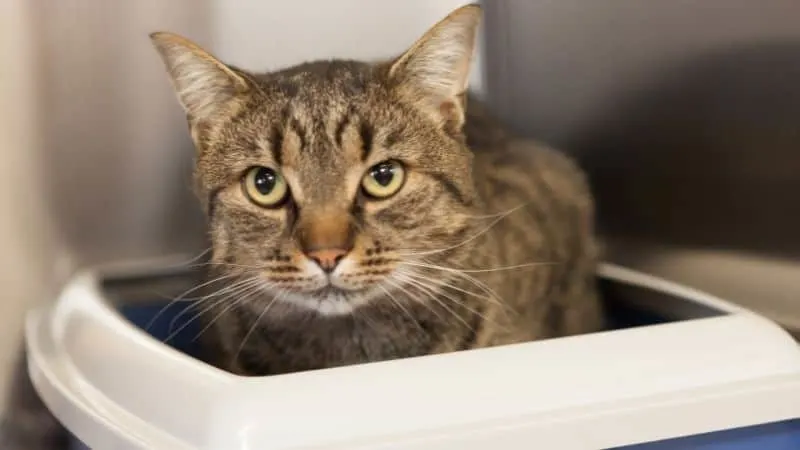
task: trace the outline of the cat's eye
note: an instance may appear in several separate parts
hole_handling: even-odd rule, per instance
[[[398,161],[389,160],[377,164],[368,169],[361,182],[362,188],[367,195],[374,198],[387,198],[398,192],[403,185],[405,178],[405,169]]]
[[[288,197],[289,190],[286,181],[279,173],[272,169],[258,166],[248,170],[242,180],[243,189],[247,197],[254,203],[259,206],[266,207],[276,207],[281,205]]]

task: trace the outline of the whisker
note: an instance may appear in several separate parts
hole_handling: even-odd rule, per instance
[[[492,228],[509,215],[527,205],[528,204],[523,204],[509,210],[490,222],[488,226],[482,229],[470,237],[459,243],[451,246],[440,249],[418,252],[400,253],[406,256],[419,256],[436,254],[452,250],[465,245],[489,231]]]
[[[241,275],[242,274],[227,274],[205,282],[197,286],[195,286],[184,292],[173,299],[166,305],[160,309],[146,325],[144,330],[149,331],[155,323],[163,314],[167,310],[175,304],[185,300],[185,297],[189,294],[209,285],[209,284]],[[193,301],[192,299],[187,301]]]
[[[264,284],[260,283],[255,283],[238,293],[239,298],[234,300],[220,312],[199,331],[192,340],[193,343],[216,322],[220,318],[226,313],[232,309],[253,298],[259,293],[263,291]]]
[[[185,329],[203,315],[212,310],[216,307],[225,302],[229,300],[230,297],[225,297],[215,301],[210,305],[200,311],[184,323],[174,331],[170,333],[166,339],[163,342],[167,343],[181,333]],[[170,330],[175,326],[174,319],[170,326]],[[238,292],[248,291],[252,286]],[[236,304],[236,301],[233,301],[232,304]],[[227,310],[230,306],[225,309]]]
[[[233,356],[231,362],[234,363],[238,360],[238,358],[244,347],[247,341],[256,328],[258,324],[264,316],[276,301],[283,295],[287,292],[287,288],[283,288],[274,296],[272,300],[268,303],[257,317],[253,324],[243,338],[241,343],[239,347]]]
[[[249,269],[256,270],[262,270],[266,268],[264,265],[249,265],[233,263],[230,263],[222,261],[208,261],[206,262],[193,264],[186,267],[195,268],[210,266],[215,266],[228,267]]]
[[[381,332],[372,319],[367,312],[368,308],[357,308],[353,310],[352,315],[356,318],[363,321],[375,334],[380,334]]]
[[[552,262],[534,262],[501,267],[481,269],[462,269],[438,265],[416,261],[404,261],[403,263],[408,265],[421,267],[438,270],[455,273],[485,273],[503,271],[551,265],[555,265],[558,263]]]
[[[489,292],[484,291],[485,296],[466,289],[464,289],[446,281],[440,280],[433,278],[427,277],[421,274],[409,271],[404,275],[434,283],[434,284],[441,287],[454,290],[483,300],[487,300],[498,306],[502,307],[505,312],[509,308],[494,292],[489,289]],[[464,275],[464,279],[471,282],[479,283],[479,281],[468,275]],[[481,286],[476,284],[479,289]]]
[[[400,273],[395,274],[398,276],[404,277],[403,281],[412,286],[414,286],[421,291],[428,294],[429,298],[434,301],[451,314],[456,319],[460,322],[469,330],[473,330],[472,326],[468,323],[451,308],[440,299],[437,291],[419,282],[418,280],[412,279]]]
[[[484,282],[466,272],[456,270],[447,272],[466,281],[475,286],[482,291],[488,296],[487,300],[493,301],[493,303],[503,308],[505,313],[506,312],[511,309],[499,295]],[[436,281],[433,278],[432,281]]]
[[[246,278],[223,288],[211,294],[200,298],[198,301],[191,303],[180,311],[170,322],[168,329],[171,331],[174,327],[177,321],[194,307],[206,302],[215,297],[218,297],[225,294],[229,295],[210,302],[212,304],[207,306],[198,313],[195,317],[196,318],[211,310],[218,305],[225,302],[229,297],[231,295],[238,295],[242,292],[249,289],[250,286],[258,280],[251,278]]]
[[[478,215],[465,215],[466,218],[479,220],[482,219],[494,218],[506,215],[513,212],[518,209],[525,207],[531,204],[531,202],[526,202],[513,207],[508,209],[508,210],[495,213],[484,214]]]
[[[439,320],[443,320],[443,318],[436,309],[432,307],[426,302],[420,299],[419,296],[416,296],[404,287],[401,282],[390,279],[392,278],[387,278],[383,281],[389,284],[393,287],[401,291],[407,295],[412,300],[425,307],[436,316]]]
[[[212,251],[212,247],[208,247],[201,251],[198,255],[191,257],[185,261],[180,261],[165,267],[169,268],[191,267],[191,264],[199,260],[211,251]]]
[[[435,294],[437,293],[441,296],[460,306],[477,316],[496,326],[502,326],[485,315],[467,305],[459,299],[455,298],[441,290],[437,290],[436,287],[426,283],[429,279],[412,278],[405,274],[408,281],[412,280],[420,285],[425,287],[434,293],[432,298],[440,298]],[[472,329],[471,325],[468,329]]]
[[[402,305],[402,303],[396,299],[392,293],[381,284],[376,285],[385,292],[396,306],[400,308],[406,315],[417,327],[421,331],[425,331],[421,325],[406,307]]]

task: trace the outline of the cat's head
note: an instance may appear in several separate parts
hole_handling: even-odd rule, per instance
[[[209,217],[214,262],[230,274],[237,274],[284,301],[329,314],[343,314],[413,283],[413,273],[429,265],[456,264],[466,250],[459,244],[468,238],[472,225],[470,218],[477,198],[472,179],[472,157],[462,133],[467,82],[481,11],[476,5],[459,8],[429,30],[402,55],[387,62],[330,61],[309,63],[259,76],[225,64],[186,39],[167,32],[150,35],[164,62],[187,117],[196,149],[196,185]]]

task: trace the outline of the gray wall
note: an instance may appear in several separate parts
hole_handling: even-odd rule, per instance
[[[599,204],[600,229],[612,244],[609,258],[690,283],[758,309],[793,326],[800,324],[800,169],[800,3],[796,0],[501,0],[485,2],[490,18],[487,24],[487,89],[493,108],[519,132],[551,143],[575,154],[590,173]]]

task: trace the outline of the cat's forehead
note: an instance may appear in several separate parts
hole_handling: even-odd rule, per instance
[[[263,102],[256,106],[255,114],[261,116],[262,133],[275,150],[282,150],[279,160],[281,164],[311,164],[315,162],[351,164],[365,158],[374,145],[387,144],[397,140],[407,123],[396,103],[392,101],[376,67],[362,62],[330,61],[308,63],[268,75],[263,80],[266,93]],[[330,162],[332,156],[338,159]]]
[[[417,116],[393,99],[377,68],[366,63],[335,61],[312,63],[257,77],[262,93],[242,111],[214,133],[211,146],[202,155],[204,169],[212,168],[227,180],[232,179],[248,167],[261,164],[289,170],[311,189],[326,184],[328,189],[346,178],[349,172],[363,170],[366,164],[389,150],[400,156],[416,159],[414,153],[419,146],[406,144],[419,139],[426,126]],[[227,182],[220,179],[209,183],[215,186]],[[211,176],[208,170],[201,170],[204,176]]]
[[[265,93],[261,101],[252,105],[251,113],[255,120],[249,121],[250,131],[247,135],[256,137],[259,150],[265,158],[292,176],[295,182],[301,184],[305,194],[315,197],[314,192],[321,189],[325,193],[331,193],[348,178],[348,174],[363,165],[369,153],[377,143],[375,139],[386,134],[382,111],[387,105],[379,97],[370,67],[363,63],[333,62],[319,62],[304,65],[266,76],[261,79]]]
[[[364,96],[373,93],[379,79],[378,74],[374,66],[363,62],[334,60],[332,61],[318,61],[303,64],[262,76],[261,80],[265,83],[267,91],[271,94],[278,94],[290,102],[310,111],[322,112],[333,104],[356,99],[365,100]]]

